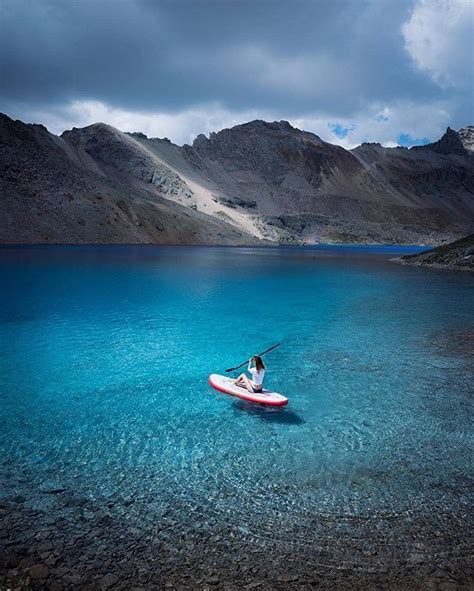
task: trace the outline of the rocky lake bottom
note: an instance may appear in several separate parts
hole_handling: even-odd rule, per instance
[[[0,294],[0,549],[0,589],[467,589],[473,586],[472,386],[474,353],[473,283],[470,274],[397,266],[388,261],[393,249],[82,247],[0,248],[0,267],[5,287]],[[209,388],[206,378],[279,341],[283,345],[267,356],[267,384],[291,400],[284,409],[265,409],[219,393]]]

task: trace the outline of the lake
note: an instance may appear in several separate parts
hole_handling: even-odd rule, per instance
[[[41,582],[121,588],[183,585],[267,585],[372,586],[425,587],[430,584],[463,585],[473,577],[469,566],[472,492],[472,407],[474,316],[471,274],[398,266],[389,257],[415,249],[342,247],[240,248],[129,246],[81,247],[4,247],[0,249],[1,292],[0,297],[0,466],[4,580]],[[284,409],[265,409],[216,392],[206,383],[209,373],[219,373],[280,341],[282,345],[267,355],[266,385],[290,398]]]

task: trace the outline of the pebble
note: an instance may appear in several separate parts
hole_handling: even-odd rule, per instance
[[[29,568],[29,574],[32,579],[36,580],[40,580],[45,579],[48,577],[49,573],[49,569],[47,566],[40,564],[35,564]]]
[[[100,579],[100,585],[105,588],[110,588],[117,584],[119,580],[120,579],[116,576],[110,573],[109,573]]]
[[[55,567],[54,572],[55,576],[60,578],[68,574],[69,574],[70,570],[68,567],[61,566],[56,568]]]
[[[286,574],[287,573],[280,575],[277,578],[278,581],[281,582],[285,583],[297,581],[299,578],[300,577],[296,575]]]
[[[64,575],[64,580],[70,585],[79,585],[83,583],[83,579],[82,575],[79,574],[74,572],[68,572],[68,574]]]

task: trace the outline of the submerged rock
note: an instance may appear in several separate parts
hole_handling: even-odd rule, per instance
[[[49,573],[49,568],[46,566],[41,564],[37,564],[30,567],[29,572],[30,577],[34,580],[40,580],[45,579],[48,577]]]

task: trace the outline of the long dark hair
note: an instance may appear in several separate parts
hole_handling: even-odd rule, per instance
[[[266,368],[261,357],[257,355],[255,355],[253,359],[256,367],[257,371],[260,371]]]

